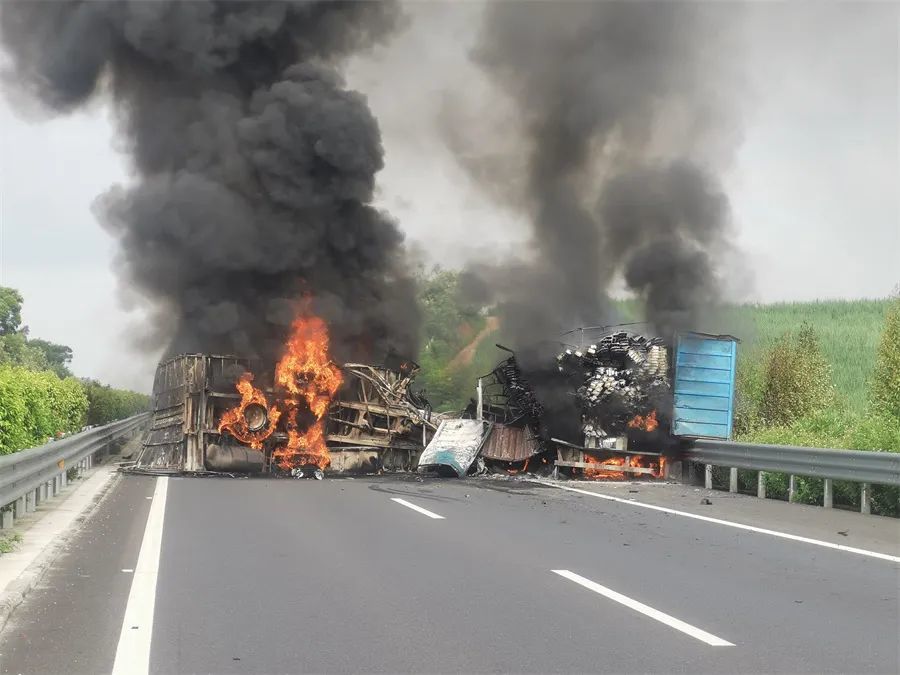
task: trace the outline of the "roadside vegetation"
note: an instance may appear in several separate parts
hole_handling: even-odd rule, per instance
[[[12,533],[14,534],[0,536],[0,555],[13,552],[22,541],[22,535],[18,533]]]
[[[134,392],[114,389],[92,380],[79,380],[72,375],[68,367],[73,355],[69,347],[30,337],[28,327],[22,325],[21,313],[23,298],[15,289],[0,287],[0,455],[43,444],[51,439],[81,430],[86,425],[98,425],[124,418],[149,408],[149,397]]]

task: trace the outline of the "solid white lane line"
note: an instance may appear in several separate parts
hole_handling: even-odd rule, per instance
[[[400,498],[391,498],[391,500],[406,507],[418,512],[432,519],[444,519],[444,517],[434,513]]]
[[[135,675],[148,673],[161,545],[166,503],[168,477],[158,477],[130,590],[112,671],[113,675]]]
[[[734,646],[734,644],[700,629],[658,610],[579,575],[567,570],[550,570],[556,574],[610,599],[712,646]]]
[[[532,482],[598,498],[694,519],[776,537],[810,544],[841,551],[893,562],[900,563],[900,556],[892,555],[829,542],[735,522],[636,501],[612,496],[590,491],[538,480]]]

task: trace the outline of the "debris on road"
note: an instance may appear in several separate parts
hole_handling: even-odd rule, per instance
[[[487,436],[491,431],[492,423],[480,420],[460,419],[450,419],[442,422],[419,458],[418,472],[435,472],[439,475],[461,477],[465,476],[477,457]]]

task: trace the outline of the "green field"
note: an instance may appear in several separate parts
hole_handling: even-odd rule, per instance
[[[859,413],[865,410],[868,397],[868,381],[874,365],[876,351],[890,300],[825,301],[780,303],[766,305],[752,304],[725,307],[697,328],[710,332],[733,334],[740,339],[739,358],[749,363],[759,362],[778,339],[787,333],[796,333],[805,322],[811,325],[819,339],[825,356],[832,369],[832,377],[840,402],[850,411]],[[504,342],[506,338],[499,331],[490,335],[480,343],[470,364],[454,374],[461,388],[447,392],[448,396],[431,401],[439,409],[453,409],[470,396],[476,376],[488,373],[506,354],[495,347],[496,342]],[[445,354],[434,354],[427,365],[439,368],[466,344],[462,339],[447,348]],[[636,318],[634,303],[620,303],[620,310],[631,319]]]
[[[821,344],[823,352],[832,369],[832,377],[840,400],[852,411],[860,412],[865,409],[867,402],[868,381],[874,366],[876,352],[890,300],[825,301],[781,303],[766,305],[744,305],[725,308],[717,321],[727,327],[727,331],[742,339],[739,349],[740,358],[752,361],[761,359],[766,351],[785,333],[798,331],[804,322],[812,326]]]

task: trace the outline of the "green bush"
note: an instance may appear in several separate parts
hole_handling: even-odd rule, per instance
[[[0,454],[7,454],[43,443],[59,434],[77,431],[82,425],[88,405],[87,398],[79,382],[73,378],[60,379],[51,371],[33,371],[17,366],[0,366]]]
[[[745,358],[739,349],[736,376],[733,427],[735,436],[740,436],[752,433],[762,425],[761,412],[765,382],[764,373],[758,362],[749,358]]]
[[[140,412],[149,410],[151,405],[150,398],[146,395],[131,391],[114,389],[107,385],[103,385],[93,380],[83,380],[81,383],[89,403],[86,416],[86,423],[90,425],[101,425],[129,417]]]
[[[777,341],[768,354],[765,365],[762,401],[760,412],[763,421],[769,426],[782,426],[789,425],[806,416],[828,409],[836,401],[830,366],[823,356],[819,340],[810,324],[803,324],[796,336],[787,334]]]
[[[888,311],[878,350],[875,370],[872,378],[871,391],[871,396],[874,407],[884,414],[891,417],[900,423],[900,298],[896,298]]]

